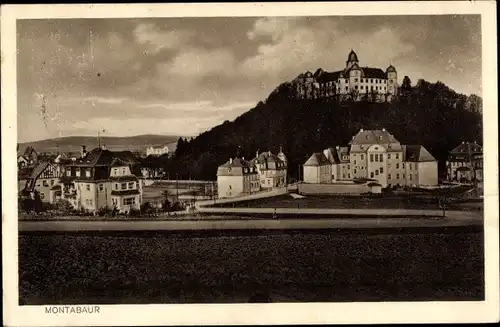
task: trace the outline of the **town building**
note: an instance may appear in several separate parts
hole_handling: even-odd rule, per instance
[[[62,197],[70,202],[75,209],[90,212],[95,212],[103,208],[115,209],[122,213],[127,213],[133,210],[139,210],[142,202],[142,191],[143,185],[140,172],[133,154],[128,151],[114,152],[100,148],[96,148],[88,153],[82,158],[67,167],[64,176],[61,180],[63,187]]]
[[[247,161],[243,158],[231,158],[225,163],[217,168],[217,180],[218,198],[227,198],[248,195],[260,191],[260,180],[256,165],[250,161]]]
[[[385,71],[380,68],[366,67],[360,66],[357,54],[352,49],[347,59],[345,68],[341,70],[332,72],[327,72],[320,68],[314,73],[308,71],[301,74],[291,82],[293,86],[294,84],[296,96],[303,99],[324,98],[336,98],[340,101],[357,101],[366,100],[372,102],[377,102],[392,101],[398,92],[398,81],[397,72],[394,66],[390,65]]]
[[[62,176],[57,169],[52,163],[39,161],[35,166],[21,168],[18,174],[18,192],[20,195],[27,196],[34,198],[34,192],[38,193],[42,202],[54,203],[61,198],[61,192],[60,177]]]
[[[402,145],[394,136],[384,129],[380,130],[361,130],[352,138],[347,147],[337,146],[333,148],[328,148],[323,151],[323,155],[331,165],[331,182],[362,180],[368,179],[378,182],[382,187],[411,185],[416,186],[430,186],[438,184],[438,170],[437,161],[422,145]]]
[[[19,170],[21,168],[35,165],[38,161],[38,154],[33,147],[29,146],[24,149],[24,151],[19,151],[19,146],[18,144],[17,151],[17,161]]]
[[[146,149],[146,156],[160,156],[171,153],[170,152],[169,147],[166,145],[162,145],[158,146],[151,146]]]
[[[258,151],[255,158],[250,161],[257,168],[257,172],[259,176],[260,182],[260,187],[263,189],[268,189],[280,187],[285,187],[287,182],[287,158],[280,147],[280,151],[277,156],[270,151],[260,153],[260,155]]]
[[[446,163],[447,175],[447,179],[450,181],[465,181],[469,182],[474,181],[483,181],[483,150],[481,145],[477,144],[477,142],[463,142],[450,152]]]
[[[332,183],[332,166],[328,160],[324,153],[318,152],[320,153],[313,153],[309,159],[303,164],[303,183],[319,184]]]

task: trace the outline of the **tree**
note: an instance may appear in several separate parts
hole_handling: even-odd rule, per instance
[[[402,83],[401,89],[405,91],[407,91],[411,89],[412,87],[410,78],[408,76],[404,76]]]

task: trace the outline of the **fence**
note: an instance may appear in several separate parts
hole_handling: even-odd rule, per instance
[[[371,188],[366,184],[329,184],[315,184],[303,183],[298,186],[298,194],[311,195],[315,194],[318,195],[325,194],[323,195],[332,194],[343,194],[347,195],[354,194],[361,194],[370,192]]]

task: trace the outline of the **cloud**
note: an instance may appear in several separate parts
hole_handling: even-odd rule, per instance
[[[154,54],[157,53],[163,49],[178,49],[182,45],[186,44],[195,34],[194,32],[185,30],[175,31],[161,31],[155,24],[149,23],[143,23],[137,25],[133,32],[136,40],[139,44],[146,45],[149,52]]]
[[[200,78],[210,75],[231,75],[235,73],[235,69],[236,61],[233,53],[227,49],[214,49],[216,50],[197,48],[191,48],[179,54],[170,62],[159,65],[159,72],[163,74],[171,74],[176,75],[176,79],[180,76],[185,79]]]
[[[254,40],[260,37],[270,37],[274,41],[276,41],[282,37],[292,26],[299,19],[292,17],[284,17],[280,18],[276,17],[267,17],[263,18],[260,18],[256,20],[252,29],[246,33],[250,40]]]

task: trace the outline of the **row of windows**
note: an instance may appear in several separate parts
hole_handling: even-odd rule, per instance
[[[374,89],[374,86],[371,86],[371,90],[373,91],[374,90],[382,90],[382,87],[379,88],[377,85]],[[361,90],[364,90],[364,86],[362,84],[360,87]],[[356,86],[354,87],[357,91],[358,88],[358,85],[354,85]],[[384,87],[383,90],[386,91],[386,87]],[[368,86],[367,85],[366,89],[369,90]],[[346,87],[346,90],[348,90],[348,87]],[[340,88],[337,90],[340,91]]]
[[[92,206],[93,204],[93,200],[91,199],[86,199],[85,202],[87,206]]]
[[[128,184],[128,189],[135,189],[135,182],[130,182],[126,183],[121,183],[120,185],[120,189],[122,190],[126,190]],[[119,189],[119,185],[120,184],[116,183],[113,185],[115,186],[114,189],[117,190]]]

